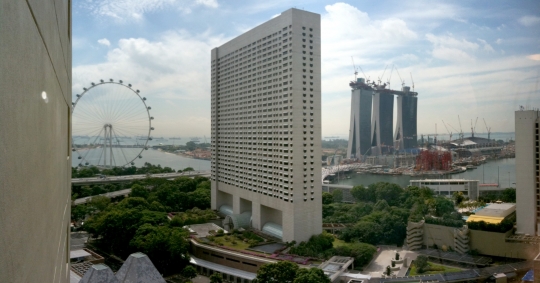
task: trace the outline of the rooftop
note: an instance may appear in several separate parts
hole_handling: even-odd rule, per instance
[[[213,231],[224,230],[224,233],[229,233],[219,226],[213,223],[205,223],[203,224],[197,224],[184,226],[184,228],[187,228],[190,232],[192,234],[196,234],[196,236],[201,238],[206,237],[211,234],[208,232]]]
[[[502,217],[503,218],[509,215],[513,212],[514,212],[516,208],[516,204],[514,203],[493,203],[476,212],[475,215],[478,216],[498,217]]]

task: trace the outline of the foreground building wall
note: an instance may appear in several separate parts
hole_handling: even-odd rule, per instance
[[[321,170],[321,74],[320,15],[296,9],[291,9],[211,51],[211,88],[212,196],[212,209],[218,209],[224,206],[231,207],[235,216],[249,211],[252,216],[251,227],[268,232],[285,241],[306,241],[311,235],[322,233]]]
[[[516,233],[534,235],[540,235],[540,170],[540,139],[539,134],[540,112],[536,110],[530,110],[526,111],[515,111],[515,128],[516,140],[515,144],[516,162],[516,199],[517,205],[516,209],[517,219],[517,229]]]
[[[0,282],[69,282],[69,239],[71,162],[70,157],[71,69],[71,0],[32,1],[2,0],[0,13],[0,119]]]

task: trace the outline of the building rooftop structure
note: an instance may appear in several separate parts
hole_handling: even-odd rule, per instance
[[[512,203],[495,203],[487,206],[477,211],[476,211],[474,215],[470,215],[466,222],[476,222],[483,221],[487,223],[494,224],[498,224],[502,222],[506,217],[515,212],[516,208],[516,204]]]

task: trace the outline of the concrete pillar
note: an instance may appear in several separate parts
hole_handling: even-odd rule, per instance
[[[258,230],[260,230],[262,229],[261,218],[261,206],[259,203],[253,202],[252,203],[252,227]]]
[[[233,213],[236,214],[240,214],[241,212],[240,197],[237,195],[233,195],[232,197],[233,203],[232,201]]]
[[[211,209],[215,210],[219,209],[217,201],[218,201],[217,192],[216,182],[212,182],[211,185]]]

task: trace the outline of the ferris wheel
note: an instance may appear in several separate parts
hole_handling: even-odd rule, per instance
[[[148,143],[151,139],[150,132],[154,129],[151,124],[153,117],[149,115],[151,107],[147,106],[145,97],[141,96],[139,90],[133,89],[131,84],[124,84],[122,80],[115,81],[111,79],[107,81],[102,80],[98,83],[91,83],[90,87],[84,88],[82,93],[76,95],[76,100],[72,104],[72,146],[74,162],[77,162],[76,166],[95,166],[108,168],[134,165],[135,160],[142,157],[142,152],[148,148]]]

